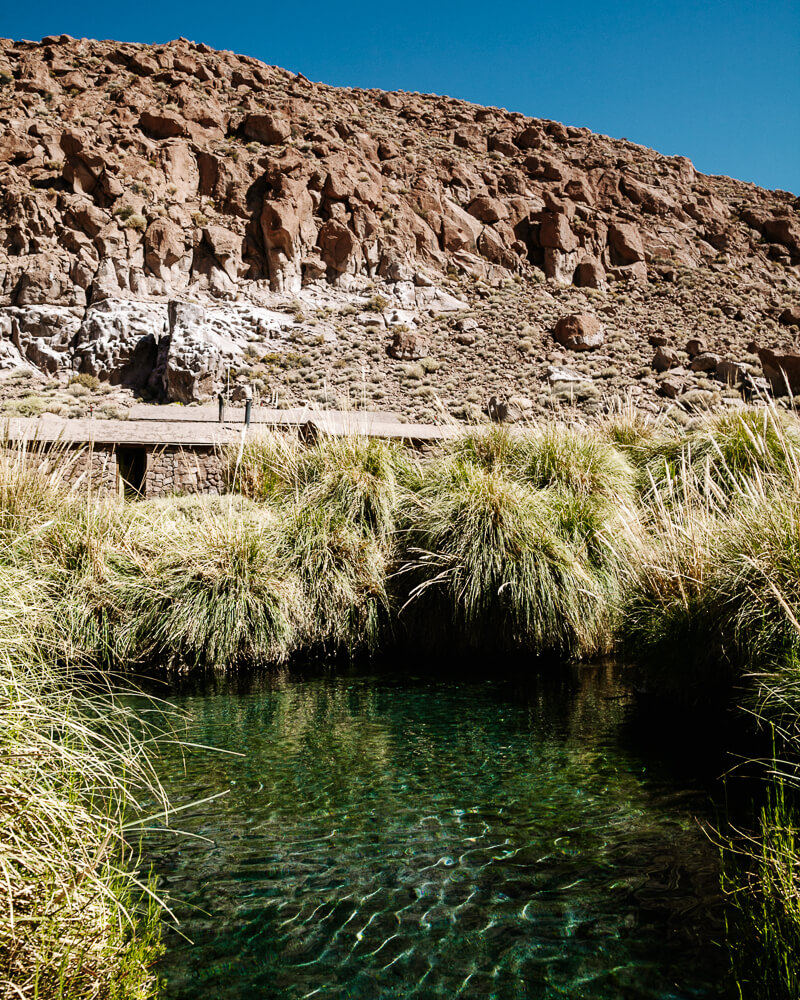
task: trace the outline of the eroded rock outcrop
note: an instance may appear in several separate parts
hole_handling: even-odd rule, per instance
[[[563,346],[580,350],[604,346],[626,299],[636,303],[662,288],[663,317],[676,324],[689,307],[725,326],[726,344],[738,342],[729,325],[778,324],[789,338],[796,327],[800,276],[800,217],[795,196],[697,172],[690,162],[570,126],[444,97],[328,87],[261,62],[186,41],[148,46],[57,36],[37,42],[0,42],[0,365],[30,364],[50,374],[69,367],[161,397],[189,401],[209,395],[229,368],[269,354],[265,341],[279,328],[279,344],[293,336],[271,314],[348,308],[344,295],[361,308],[372,296],[386,299],[377,326],[408,325],[408,338],[434,351],[437,335],[489,364],[493,352],[475,348],[475,332],[451,337],[437,319],[510,285],[537,290],[530,309],[546,312],[548,331],[565,309],[551,309],[551,296],[586,291],[586,299],[565,304],[575,316],[618,287],[608,308],[563,332]],[[720,303],[686,298],[695,276],[719,290]],[[735,297],[735,284],[745,273],[759,311],[752,316]],[[397,344],[396,357],[420,357],[419,348]],[[790,355],[783,338],[760,340]],[[341,323],[321,336],[345,336],[348,324]],[[544,353],[537,360],[539,377],[547,382]],[[713,375],[709,360],[694,371]]]

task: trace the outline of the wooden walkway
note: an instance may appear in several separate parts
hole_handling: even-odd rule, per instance
[[[249,428],[244,424],[244,408],[226,407],[224,423],[218,422],[218,406],[183,407],[171,405],[137,405],[131,408],[129,420],[91,418],[67,419],[47,414],[37,418],[11,418],[0,422],[0,433],[9,441],[38,441],[49,443],[139,446],[213,447],[231,444],[271,429],[301,431],[310,437],[325,436],[364,436],[422,444],[451,439],[463,431],[454,424],[437,425],[404,423],[393,412],[317,410],[298,408],[283,410],[254,407]]]

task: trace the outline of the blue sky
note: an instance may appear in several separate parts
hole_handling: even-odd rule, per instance
[[[466,0],[459,3],[411,0],[404,3],[358,2],[337,5],[310,0],[297,4],[242,1],[227,5],[207,0],[112,4],[95,0],[69,6],[61,0],[39,0],[34,4],[15,4],[5,12],[0,28],[9,38],[36,38],[53,33],[157,43],[181,36],[253,56],[331,84],[441,93],[560,121],[651,146],[667,154],[688,155],[703,172],[724,174],[800,193],[800,2],[794,0],[707,2],[627,0],[516,3]]]

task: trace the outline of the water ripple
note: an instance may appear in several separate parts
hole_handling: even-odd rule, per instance
[[[364,680],[315,680],[252,692],[188,697],[184,705],[196,717],[190,739],[246,753],[245,758],[219,757],[204,751],[163,761],[163,780],[176,806],[231,788],[228,797],[181,813],[181,827],[211,839],[211,844],[152,834],[145,848],[181,916],[183,937],[166,930],[166,1000],[380,1000],[384,998],[523,1000],[568,997],[583,1000],[681,1000],[724,997],[723,957],[710,942],[720,935],[715,854],[694,820],[708,806],[703,790],[644,764],[619,739],[628,704],[612,680],[595,674],[574,690],[542,682],[513,699],[502,685]]]

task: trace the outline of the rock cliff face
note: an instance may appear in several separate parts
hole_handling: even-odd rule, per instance
[[[287,400],[340,401],[342,393],[424,417],[441,408],[469,420],[491,393],[520,397],[535,410],[554,386],[551,369],[571,341],[551,339],[556,321],[574,313],[594,331],[580,376],[653,405],[659,385],[649,371],[653,335],[681,346],[686,337],[702,334],[720,354],[747,356],[746,343],[788,351],[797,332],[800,273],[800,215],[794,195],[697,173],[689,161],[553,122],[443,97],[330,88],[281,69],[183,40],[148,47],[57,36],[35,43],[0,40],[0,364],[55,373],[67,367],[157,398],[188,402],[209,396],[224,380],[258,379],[261,392]],[[692,372],[686,360],[686,390],[713,392]]]

